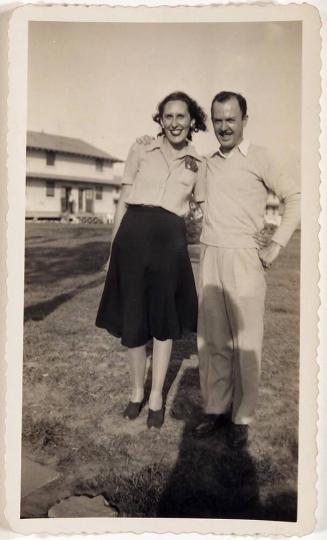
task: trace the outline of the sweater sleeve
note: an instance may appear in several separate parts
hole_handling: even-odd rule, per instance
[[[289,176],[284,173],[274,159],[266,152],[263,156],[263,161],[262,165],[263,169],[262,174],[263,180],[269,190],[273,191],[284,204],[284,211],[280,225],[274,234],[272,240],[284,247],[288,242],[296,229],[300,225],[301,199],[300,188],[297,182]]]
[[[300,208],[301,202],[300,193],[296,193],[291,195],[284,200],[285,207],[280,226],[278,228],[271,239],[283,247],[285,247],[294,232],[300,223]]]

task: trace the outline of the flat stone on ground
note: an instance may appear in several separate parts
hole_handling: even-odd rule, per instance
[[[41,487],[47,484],[52,482],[60,477],[59,473],[53,469],[47,466],[41,465],[35,462],[29,458],[25,456],[22,457],[21,472],[21,498],[25,497]]]
[[[71,518],[82,517],[117,517],[118,513],[117,510],[110,506],[106,501],[102,495],[90,498],[86,496],[73,496],[61,501],[50,508],[48,514],[48,518],[66,518],[73,517]]]

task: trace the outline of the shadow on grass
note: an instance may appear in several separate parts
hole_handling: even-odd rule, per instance
[[[45,319],[49,315],[56,310],[59,306],[75,297],[76,295],[85,290],[94,287],[96,287],[104,282],[103,277],[80,286],[69,292],[58,295],[52,299],[43,301],[29,306],[24,309],[24,323],[31,320],[36,321],[40,321]]]
[[[43,247],[39,246],[33,247],[26,247],[25,256],[26,263],[25,270],[25,281],[26,285],[38,284],[38,286],[53,284],[68,277],[75,277],[93,274],[99,271],[106,261],[109,255],[110,247],[110,243],[98,241],[96,242],[90,242],[69,247]]]
[[[158,517],[242,519],[296,521],[296,493],[291,491],[276,494],[263,502],[260,498],[260,489],[263,482],[269,486],[269,492],[274,494],[274,478],[270,479],[268,472],[274,469],[271,455],[265,457],[265,472],[258,474],[257,464],[246,448],[240,449],[230,449],[226,443],[226,428],[218,430],[208,439],[195,439],[192,435],[192,429],[198,422],[202,410],[196,399],[197,391],[200,385],[198,368],[187,368],[184,372],[175,396],[170,413],[174,419],[185,422],[178,457],[159,499],[156,513]],[[203,378],[202,383],[207,392],[220,392],[224,396],[231,383],[233,387],[232,399],[234,408],[233,415],[241,406],[244,414],[253,406],[246,403],[246,397],[255,393],[259,383],[259,362],[258,353],[254,350],[241,350],[241,337],[256,330],[261,333],[260,320],[247,319],[248,313],[246,299],[250,302],[254,297],[260,276],[257,272],[243,291],[242,303],[236,305],[228,290],[212,285],[203,288],[199,302],[205,302],[207,314],[204,340],[207,344],[207,364],[202,365]],[[232,372],[226,374],[227,366],[232,366]],[[258,302],[263,301],[263,297],[258,296]],[[207,378],[211,385],[206,387]]]
[[[222,429],[209,439],[198,440],[193,437],[191,432],[192,428],[201,414],[201,407],[192,401],[192,396],[199,384],[198,369],[189,367],[183,374],[171,411],[171,416],[177,420],[183,420],[185,424],[180,446],[178,459],[159,501],[157,512],[157,517],[227,518],[248,518],[259,506],[259,492],[255,466],[247,451],[243,450],[237,452],[228,450],[225,444],[225,434]]]
[[[241,519],[262,520],[297,521],[297,497],[295,492],[290,490],[268,497],[263,504],[260,499],[259,481],[255,461],[246,449],[232,450],[227,447],[225,439],[226,432],[222,429],[208,439],[200,440],[193,438],[191,430],[201,413],[201,408],[191,400],[199,384],[197,368],[189,368],[184,373],[170,413],[174,419],[186,421],[180,446],[178,460],[161,494],[156,511],[156,517]]]

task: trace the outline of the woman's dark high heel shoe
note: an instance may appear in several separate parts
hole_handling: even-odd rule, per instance
[[[165,410],[164,406],[159,410],[155,411],[149,408],[148,416],[147,421],[147,426],[150,430],[151,427],[159,428],[163,425],[164,421],[164,416]]]
[[[134,402],[130,401],[124,411],[123,416],[128,418],[131,420],[136,419],[139,415],[143,406],[144,402],[145,401],[138,402]]]

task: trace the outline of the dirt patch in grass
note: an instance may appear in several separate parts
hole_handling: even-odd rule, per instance
[[[92,226],[29,224],[27,228],[24,358],[23,421],[23,443],[36,461],[54,466],[67,478],[71,478],[71,492],[78,494],[103,494],[126,517],[207,517],[288,520],[296,520],[298,393],[299,309],[299,237],[297,233],[272,270],[267,274],[268,288],[262,378],[257,418],[250,431],[250,441],[246,450],[234,452],[227,449],[223,430],[210,440],[196,441],[191,437],[191,429],[201,415],[201,397],[199,387],[196,340],[192,333],[175,343],[165,389],[167,400],[165,424],[160,431],[146,430],[147,405],[134,423],[121,418],[128,398],[129,376],[125,350],[117,339],[95,327],[94,323],[105,275],[99,270],[109,254],[110,230],[104,226]],[[151,376],[151,347],[149,347],[146,389],[149,393]]]

